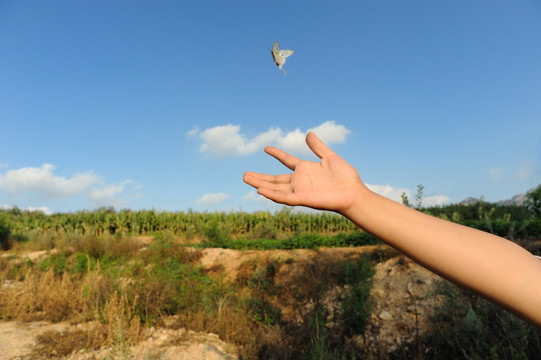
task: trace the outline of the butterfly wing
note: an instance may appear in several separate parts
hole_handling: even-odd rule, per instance
[[[280,50],[281,55],[285,58],[286,58],[292,55],[295,52],[292,50],[287,50],[283,49],[285,50]]]
[[[271,52],[272,58],[273,56],[273,61],[275,62],[277,66],[280,66],[280,50],[278,41],[276,41],[273,46]]]

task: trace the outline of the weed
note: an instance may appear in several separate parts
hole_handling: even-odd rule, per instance
[[[442,359],[467,358],[472,359],[490,358],[497,359],[532,359],[537,358],[541,352],[541,330],[529,324],[503,309],[469,292],[444,281],[440,284],[439,292],[445,295],[445,300],[435,311],[432,317],[432,321],[436,330],[424,340],[430,344],[431,351],[435,358]]]
[[[127,332],[122,326],[120,319],[117,319],[113,331],[113,335],[111,347],[110,351],[104,359],[111,360],[124,360],[129,358],[130,354],[128,342],[126,338]]]
[[[370,261],[370,255],[361,255],[355,260],[348,260],[343,263],[340,271],[339,280],[340,284],[356,284],[360,282],[365,282],[374,275],[375,270]]]
[[[49,269],[53,269],[54,273],[58,275],[63,273],[67,268],[67,258],[65,253],[56,253],[51,255],[40,263],[40,270],[45,271]]]
[[[99,327],[88,331],[79,329],[68,331],[56,331],[52,330],[46,331],[37,336],[37,343],[32,352],[32,358],[56,358],[70,355],[73,352],[81,349],[90,350],[98,350],[102,345],[104,339]]]
[[[218,273],[210,273],[198,265],[199,251],[181,246],[169,235],[160,236],[143,251],[131,239],[108,235],[86,235],[78,238],[69,235],[55,243],[62,244],[62,249],[37,263],[24,263],[17,259],[0,261],[0,275],[2,279],[14,278],[25,281],[0,289],[0,317],[4,319],[86,322],[93,321],[98,324],[95,329],[84,333],[49,334],[43,337],[42,345],[62,349],[76,349],[78,343],[89,349],[104,346],[111,347],[109,355],[119,358],[129,358],[129,346],[140,339],[146,327],[161,325],[166,316],[174,315],[177,320],[175,326],[197,331],[214,332],[226,341],[240,345],[240,352],[245,359],[264,358],[297,358],[315,356],[340,360],[338,348],[346,344],[327,328],[331,314],[325,309],[323,295],[335,284],[345,284],[367,278],[371,272],[353,260],[343,264],[341,260],[320,252],[312,261],[298,263],[292,259],[249,262],[245,264],[237,282],[228,284]],[[284,321],[281,307],[296,304],[300,307],[314,305],[309,312],[301,314],[305,321],[300,325]],[[279,272],[284,264],[293,267],[295,275],[285,277]],[[360,302],[353,290],[351,298],[352,305]],[[296,237],[314,240],[326,238],[318,236]],[[336,324],[339,312],[332,320]],[[67,339],[60,345],[62,335]],[[317,317],[316,324],[309,317]],[[274,346],[281,342],[285,345],[280,347]]]

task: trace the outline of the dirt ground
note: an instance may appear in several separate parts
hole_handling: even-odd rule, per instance
[[[367,346],[375,353],[383,351],[390,353],[409,344],[422,352],[422,345],[414,343],[418,334],[425,332],[428,328],[427,315],[438,300],[437,296],[431,295],[433,287],[439,278],[430,272],[402,256],[396,256],[377,265],[372,291],[375,304],[365,337],[357,339],[360,346]],[[150,329],[141,343],[129,349],[107,349],[91,352],[81,352],[58,358],[73,360],[100,359],[121,359],[208,360],[237,359],[235,346],[222,341],[214,334],[187,332],[183,329],[178,330],[162,329]],[[342,258],[368,251],[372,251],[378,247],[367,246],[356,248],[339,248],[312,250],[294,250],[240,251],[225,249],[205,249],[200,263],[207,269],[217,268],[224,271],[228,279],[235,279],[242,264],[251,260],[269,260],[282,259],[286,265],[323,255]],[[73,330],[85,325],[80,324],[37,322],[24,323],[23,322],[0,322],[0,360],[17,360],[36,359],[36,351],[37,337],[47,331],[55,331],[61,333]],[[41,257],[46,255],[40,252],[27,255],[34,257]],[[281,272],[287,274],[289,268],[283,267]]]

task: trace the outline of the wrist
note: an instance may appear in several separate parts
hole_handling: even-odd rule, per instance
[[[358,225],[363,216],[363,214],[368,205],[370,199],[374,194],[371,190],[366,187],[360,180],[354,191],[349,206],[341,210],[339,213],[352,221]]]

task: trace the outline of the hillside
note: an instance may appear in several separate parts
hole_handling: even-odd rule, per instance
[[[43,321],[20,322],[6,321],[0,322],[0,348],[4,349],[0,354],[0,360],[8,360],[30,358],[46,358],[80,360],[103,358],[120,358],[121,351],[135,359],[159,358],[164,360],[183,359],[237,359],[238,348],[233,344],[225,342],[215,334],[189,331],[176,325],[175,317],[171,317],[163,326],[147,329],[140,342],[122,350],[118,345],[94,351],[86,351],[76,347],[77,335],[91,328],[94,324],[66,322],[54,323]],[[417,351],[423,347],[415,342],[431,327],[428,320],[433,307],[441,298],[432,295],[438,277],[404,257],[396,255],[376,266],[371,293],[374,299],[374,306],[369,319],[366,333],[353,339],[354,343],[370,358],[384,358],[397,351],[406,352]],[[255,261],[259,264],[285,259],[281,264],[275,278],[276,282],[288,287],[298,287],[298,269],[310,264],[325,267],[366,252],[387,251],[384,246],[372,246],[363,248],[304,250],[239,251],[222,249],[205,249],[200,261],[202,266],[211,271],[225,275],[228,281],[234,282],[246,275],[246,264]],[[284,321],[300,323],[314,305],[306,301],[302,307],[296,307],[290,294],[274,301],[281,307]],[[322,293],[320,298],[328,312],[329,320],[341,308],[336,296],[341,290],[339,285],[333,285]],[[25,254],[26,258],[40,259],[47,255],[42,252]],[[330,322],[327,326],[329,331],[341,332],[339,324]],[[274,334],[275,338],[268,341],[280,341],[279,334]],[[16,285],[4,283],[3,287]],[[299,288],[300,292],[307,291]]]

